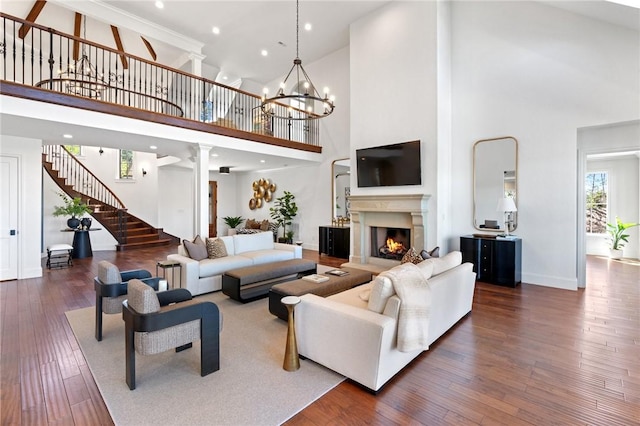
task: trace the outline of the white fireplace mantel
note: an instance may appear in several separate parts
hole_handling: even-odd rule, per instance
[[[411,230],[411,246],[419,252],[426,247],[427,237],[426,227],[428,210],[427,206],[430,195],[420,194],[399,195],[353,195],[349,197],[351,218],[351,225],[353,232],[353,249],[350,259],[350,263],[359,264],[373,264],[391,267],[399,262],[397,261],[377,258],[371,256],[370,228],[373,226],[384,227],[406,228]]]

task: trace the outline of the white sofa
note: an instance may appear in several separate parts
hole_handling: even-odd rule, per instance
[[[381,276],[377,276],[373,281],[326,298],[310,294],[301,296],[301,302],[295,309],[296,335],[300,354],[345,376],[371,390],[376,392],[399,371],[424,350],[420,349],[402,353],[397,347],[397,329],[401,300],[394,292],[392,287],[381,290]],[[461,264],[461,252],[453,252],[435,262],[432,276],[426,281],[429,285],[431,302],[428,316],[427,337],[427,344],[431,344],[462,318],[471,311],[475,284],[475,274],[470,263]],[[376,297],[377,308],[381,313],[371,310],[374,293],[380,296],[382,290],[388,298]]]
[[[263,232],[255,234],[218,237],[224,242],[228,256],[213,259],[195,260],[188,257],[183,245],[178,246],[178,254],[167,255],[167,259],[179,262],[181,266],[181,287],[189,290],[194,296],[201,294],[220,290],[222,286],[222,275],[229,270],[249,266],[293,259],[302,257],[302,248],[298,246],[273,242],[273,234],[269,232]],[[173,274],[167,272],[167,278],[173,288],[177,287],[171,281]]]

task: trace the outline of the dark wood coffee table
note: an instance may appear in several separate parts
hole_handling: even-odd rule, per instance
[[[325,297],[347,290],[354,287],[371,281],[372,277],[371,272],[359,269],[342,267],[338,269],[349,273],[342,276],[336,276],[328,274],[322,274],[330,279],[320,283],[313,282],[302,279],[295,280],[275,285],[269,290],[269,311],[274,315],[281,319],[286,321],[288,317],[288,312],[285,306],[281,302],[282,298],[288,296],[301,296],[305,294],[312,294]]]

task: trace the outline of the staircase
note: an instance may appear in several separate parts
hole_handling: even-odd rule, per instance
[[[117,241],[116,250],[121,251],[142,248],[147,248],[171,244],[175,238],[165,234],[162,230],[154,227],[129,213],[119,198],[105,185],[96,177],[63,146],[53,145],[43,146],[42,161],[43,167],[64,193],[73,198],[80,197],[91,209],[93,218],[101,224]]]

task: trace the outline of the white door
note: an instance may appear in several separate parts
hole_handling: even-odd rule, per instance
[[[17,216],[18,208],[17,204],[18,198],[18,162],[16,157],[0,156],[0,281],[7,280],[17,279],[18,275],[17,256]]]

